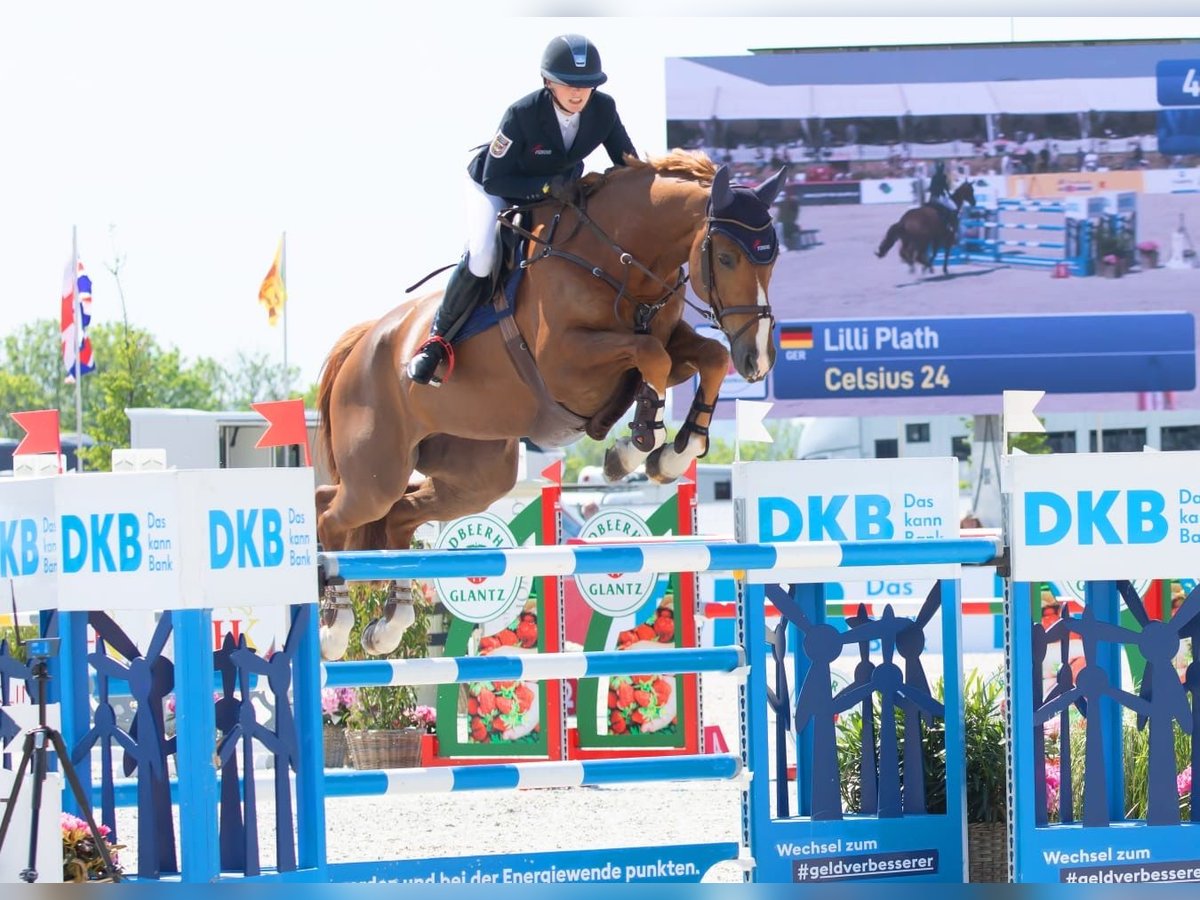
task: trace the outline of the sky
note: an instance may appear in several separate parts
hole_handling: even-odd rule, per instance
[[[377,317],[404,299],[404,288],[436,268],[456,261],[461,251],[463,178],[470,148],[489,141],[507,104],[540,86],[540,52],[556,33],[582,32],[597,44],[623,119],[639,153],[662,153],[665,147],[664,60],[670,56],[741,55],[751,48],[1063,39],[1200,37],[1200,18],[954,18],[950,4],[905,4],[933,18],[609,17],[478,16],[461,3],[413,18],[402,3],[233,2],[225,0],[188,4],[132,1],[7,3],[0,14],[0,337],[37,318],[55,317],[74,226],[81,258],[93,279],[93,321],[118,321],[122,310],[112,269],[117,261],[129,319],[190,359],[205,356],[232,363],[237,351],[283,359],[283,328],[271,328],[256,295],[282,232],[287,231],[287,353],[300,390],[316,379],[325,355],[338,333],[357,322]],[[587,12],[586,3],[507,3],[513,13]],[[656,12],[720,10],[716,3],[655,3]],[[1038,4],[1022,1],[990,6],[1012,12],[1036,11]],[[621,13],[645,4],[611,3],[604,8]],[[603,151],[589,160],[593,169],[607,166]],[[871,4],[838,5],[860,13]]]

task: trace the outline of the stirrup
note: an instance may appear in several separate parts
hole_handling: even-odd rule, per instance
[[[455,355],[453,347],[446,339],[439,335],[431,335],[418,349],[416,353],[406,368],[409,378],[415,383],[425,385],[439,386],[451,376],[455,363]],[[418,362],[422,355],[432,350],[436,346],[440,346],[447,366],[445,378],[437,378],[436,373],[442,361],[438,361],[434,366],[427,379],[419,377],[415,370]]]

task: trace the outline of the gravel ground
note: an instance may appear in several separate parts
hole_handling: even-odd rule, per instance
[[[690,782],[610,787],[415,795],[394,797],[330,798],[326,804],[328,860],[335,862],[526,852],[709,842],[737,842],[740,834],[740,791],[736,782]],[[703,675],[704,724],[720,726],[732,752],[737,752],[737,681],[732,675]],[[273,810],[270,803],[260,803],[260,846],[264,866],[273,863]],[[118,821],[130,861],[136,851],[136,810],[121,810]],[[1002,664],[997,653],[965,656],[964,673],[976,668],[989,674]],[[742,872],[730,862],[710,869],[705,882],[740,882]],[[844,677],[849,677],[855,660],[845,658],[837,668]]]

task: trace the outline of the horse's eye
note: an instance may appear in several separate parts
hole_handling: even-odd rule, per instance
[[[718,254],[717,258],[719,263],[724,267],[732,269],[736,263],[733,254],[727,252],[723,252]]]

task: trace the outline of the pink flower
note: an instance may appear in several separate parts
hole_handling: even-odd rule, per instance
[[[1182,797],[1192,791],[1192,768],[1190,764],[1186,769],[1177,776],[1176,782],[1178,795]]]
[[[1053,812],[1057,809],[1061,784],[1061,774],[1059,761],[1048,759],[1045,764],[1045,778],[1047,802],[1047,808],[1049,812]]]

